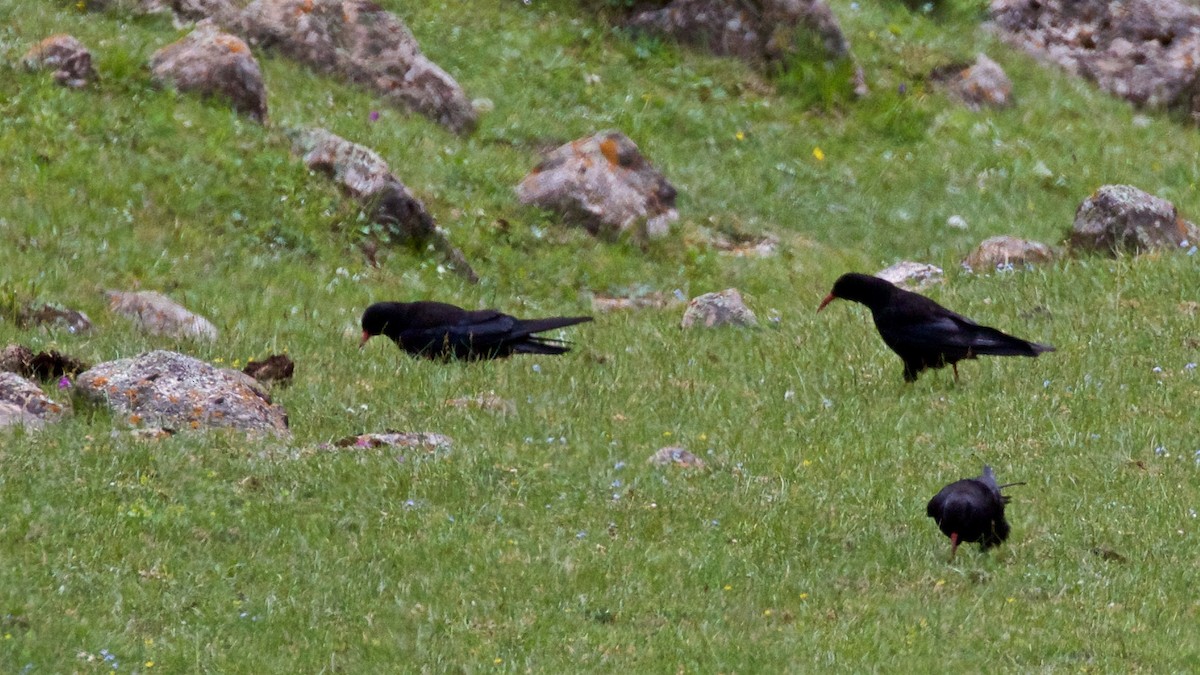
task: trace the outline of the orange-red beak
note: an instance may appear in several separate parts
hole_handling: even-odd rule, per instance
[[[368,332],[364,330],[360,342],[360,348],[361,350],[372,336]]]
[[[836,296],[831,293],[825,297],[818,307],[817,312],[819,312],[824,309],[827,305],[836,299]]]

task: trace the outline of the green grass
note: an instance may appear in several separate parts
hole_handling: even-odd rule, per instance
[[[61,350],[95,362],[168,347],[224,364],[285,350],[297,361],[296,383],[274,395],[288,409],[295,437],[285,444],[216,433],[137,442],[104,412],[86,408],[44,432],[7,431],[0,449],[0,672],[109,672],[101,650],[116,656],[121,672],[670,671],[1173,671],[1196,664],[1194,572],[1200,499],[1193,403],[1200,392],[1196,257],[1082,258],[1027,272],[967,275],[956,264],[978,240],[1001,232],[1059,243],[1080,200],[1103,183],[1128,182],[1174,201],[1185,216],[1200,217],[1196,130],[1157,113],[1139,127],[1129,106],[1005,48],[976,28],[980,3],[961,3],[928,16],[893,4],[834,2],[874,93],[864,101],[823,104],[745,66],[653,41],[631,39],[571,1],[386,3],[411,25],[429,56],[496,107],[466,139],[273,55],[262,56],[273,122],[264,129],[214,104],[152,87],[144,64],[154,50],[181,35],[163,19],[77,12],[65,4],[20,1],[0,8],[0,286],[5,297],[59,302],[86,311],[98,325],[90,336],[22,329],[0,320],[0,341]],[[417,362],[381,340],[357,351],[357,315],[372,300],[430,298],[527,314],[587,312],[589,293],[641,288],[697,294],[737,285],[765,324],[760,330],[679,331],[680,308],[608,315],[568,332],[579,348],[567,356],[464,365]],[[546,146],[614,126],[629,134],[680,190],[678,233],[649,246],[597,242],[516,201],[513,188]],[[835,277],[908,258],[946,265],[950,278],[930,295],[971,317],[1059,348],[1039,359],[988,359],[963,364],[961,385],[940,371],[907,385],[862,308],[842,302],[813,314]],[[357,250],[358,210],[288,153],[282,125],[319,125],[378,150],[435,215],[484,278],[473,287],[409,250],[388,251],[372,269]],[[947,565],[948,542],[924,514],[924,504],[945,482],[976,474],[985,461],[1012,482],[1011,541],[987,556],[972,547]],[[161,290],[214,321],[223,337],[210,346],[144,336],[104,309],[103,288]],[[920,82],[928,69],[987,50],[1015,80],[1015,108],[970,114]],[[94,49],[102,83],[73,92],[14,65],[30,43],[65,30]],[[314,450],[331,439],[385,429],[444,432],[456,440],[450,453]],[[729,259],[702,241],[704,228],[780,234],[785,251],[768,259]],[[645,459],[662,445],[685,445],[710,464],[702,473],[650,468]],[[490,391],[517,404],[513,415],[445,406],[446,399]],[[967,232],[944,225],[951,214],[967,219]]]

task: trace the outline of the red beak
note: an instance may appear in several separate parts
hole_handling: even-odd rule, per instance
[[[817,310],[819,312],[824,309],[827,305],[836,299],[836,296],[831,293],[824,298],[824,299],[820,304]]]
[[[959,538],[958,533],[952,533],[950,537],[952,544],[952,550],[949,562],[953,562],[957,549],[959,545]]]
[[[360,351],[372,336],[368,332],[364,330],[360,342]]]

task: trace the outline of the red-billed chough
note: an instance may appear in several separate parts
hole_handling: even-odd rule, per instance
[[[907,382],[914,382],[921,370],[951,365],[957,382],[957,362],[964,359],[975,359],[978,355],[1019,356],[1036,357],[1039,353],[1055,351],[1052,346],[1030,342],[977,323],[943,307],[929,298],[900,288],[881,278],[857,273],[848,273],[841,276],[818,308],[818,312],[835,299],[844,299],[864,304],[871,310],[876,327],[884,341],[904,362],[903,378]]]
[[[557,355],[570,351],[564,341],[534,334],[593,320],[588,316],[521,320],[495,310],[470,311],[447,303],[422,301],[413,303],[381,302],[368,306],[362,317],[362,346],[374,335],[385,335],[410,354],[438,360],[464,359],[471,360],[503,358],[516,354],[538,354]]]
[[[963,479],[945,486],[927,504],[927,515],[936,521],[941,531],[951,539],[952,545],[950,560],[953,561],[958,545],[963,542],[980,542],[983,551],[1001,544],[1009,535],[1010,527],[1005,518],[1005,506],[1010,498],[1001,494],[1001,488],[1024,483],[997,485],[994,473],[990,466],[984,465],[982,474],[977,478]]]

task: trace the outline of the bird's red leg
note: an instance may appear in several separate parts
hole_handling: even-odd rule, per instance
[[[950,537],[952,544],[952,549],[950,558],[948,562],[953,562],[955,558],[956,551],[959,545],[959,536],[957,532],[951,533]]]

